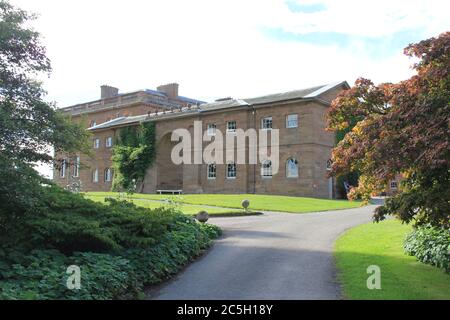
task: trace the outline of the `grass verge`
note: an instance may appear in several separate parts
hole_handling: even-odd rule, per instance
[[[350,299],[386,299],[391,300],[438,299],[450,299],[450,276],[439,269],[422,263],[404,253],[403,242],[407,234],[411,231],[411,227],[403,224],[396,220],[389,220],[377,224],[371,223],[359,226],[349,230],[338,239],[335,246],[335,253],[336,261],[339,272],[339,279],[343,286],[345,298]],[[380,266],[381,273],[381,290],[368,290],[366,282],[368,277],[367,268],[372,265]]]
[[[129,198],[139,200],[143,199],[152,200],[162,200],[174,198],[184,205],[209,206],[216,206],[224,208],[241,209],[241,204],[242,200],[246,199],[250,201],[250,209],[262,211],[275,211],[295,213],[301,213],[334,210],[356,208],[361,206],[361,202],[354,202],[343,200],[334,200],[298,197],[267,195],[243,194],[193,194],[177,196],[148,194],[132,194]],[[117,197],[118,194],[113,192],[90,192],[85,194],[92,199],[99,197]],[[205,210],[212,214],[215,212],[210,208]],[[190,210],[190,207],[185,207],[186,211]]]

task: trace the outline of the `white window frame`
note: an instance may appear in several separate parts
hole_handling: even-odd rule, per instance
[[[93,139],[94,143],[94,149],[99,149],[100,147],[100,140],[99,138],[95,138]]]
[[[207,165],[207,179],[210,180],[215,180],[217,176],[217,167],[215,163],[211,163]]]
[[[273,175],[272,170],[272,162],[269,160],[265,160],[261,165],[261,174],[262,178],[272,178]]]
[[[216,124],[212,123],[213,124],[208,124],[207,127],[207,135],[210,136],[215,136],[216,134],[217,127]]]
[[[272,116],[268,116],[270,117],[266,117],[262,118],[261,123],[261,128],[264,130],[272,130],[273,126],[273,120]],[[270,127],[266,125],[269,123],[270,123]]]
[[[237,175],[237,167],[235,162],[230,162],[228,163],[227,164],[226,171],[226,175],[227,179],[236,179]]]
[[[112,169],[110,168],[106,168],[104,171],[104,181],[107,182],[111,182],[112,180]]]
[[[75,156],[74,161],[73,173],[73,177],[79,177],[80,163],[80,156]]]
[[[298,178],[299,175],[298,160],[294,158],[289,158],[286,162],[286,177],[289,178]],[[289,169],[291,169],[290,164],[291,161],[294,161],[295,165],[295,172],[293,172]]]
[[[92,179],[93,183],[98,183],[99,181],[99,171],[97,167],[92,173]]]
[[[109,137],[107,137],[105,141],[105,145],[107,148],[111,148],[113,145],[113,139],[110,135]]]
[[[227,121],[227,128],[226,132],[229,133],[235,133],[237,128],[237,122],[233,120],[231,121]],[[230,124],[234,124],[234,128],[231,128],[230,130]]]
[[[60,178],[65,178],[66,172],[66,159],[62,159],[61,164],[60,171],[59,169],[60,174]]]
[[[290,114],[286,116],[286,128],[297,128],[298,126],[298,114]],[[295,120],[290,119],[290,117],[295,117]]]
[[[398,190],[398,181],[396,180],[392,180],[390,183],[390,189],[393,190]]]

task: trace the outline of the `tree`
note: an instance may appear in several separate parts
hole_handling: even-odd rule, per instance
[[[53,147],[56,152],[74,152],[78,150],[88,151],[87,133],[81,126],[73,123],[61,113],[57,111],[54,104],[48,103],[43,100],[45,93],[40,82],[35,79],[40,74],[49,74],[51,70],[50,62],[46,55],[45,48],[41,45],[38,33],[25,25],[36,17],[20,9],[14,7],[6,1],[0,0],[0,175],[1,179],[0,190],[0,228],[4,226],[6,217],[14,219],[17,212],[32,205],[42,191],[41,184],[50,182],[41,178],[33,168],[37,162],[52,163],[53,159],[51,152]]]
[[[377,221],[383,220],[387,214],[398,215],[402,221],[419,224],[430,223],[437,226],[450,227],[449,219],[450,211],[449,197],[450,193],[450,170],[449,166],[450,126],[450,32],[446,32],[437,37],[409,45],[405,50],[405,54],[418,60],[413,67],[418,73],[412,77],[399,83],[374,85],[370,80],[359,78],[351,89],[343,92],[334,100],[328,114],[328,130],[344,130],[351,125],[351,119],[356,119],[356,124],[333,151],[333,164],[331,174],[337,176],[354,171],[360,172],[359,186],[353,189],[351,197],[360,197],[366,200],[372,195],[384,191],[388,182],[399,174],[403,176],[401,193],[387,200],[385,205],[377,208],[374,218]]]

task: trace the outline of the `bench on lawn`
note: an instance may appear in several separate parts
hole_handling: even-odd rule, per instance
[[[178,194],[183,194],[183,190],[157,190],[157,194],[171,194],[173,195]]]

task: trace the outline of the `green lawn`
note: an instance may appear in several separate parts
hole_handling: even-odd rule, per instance
[[[349,299],[445,299],[450,299],[450,276],[439,269],[419,262],[413,257],[405,255],[402,247],[404,238],[411,230],[411,226],[403,225],[398,220],[390,220],[377,224],[371,223],[359,226],[349,230],[336,241],[335,254],[340,279],[343,285],[345,297]],[[366,272],[369,265],[376,265],[380,267],[381,273],[381,290],[368,290],[366,284],[367,278],[371,275]]]
[[[221,207],[241,209],[241,201],[247,198],[250,202],[250,209],[256,211],[276,211],[296,213],[314,212],[321,211],[355,208],[361,206],[361,202],[352,202],[344,200],[333,200],[299,197],[279,196],[247,194],[237,195],[211,194],[192,194],[174,197],[184,204],[195,205],[219,206]],[[159,200],[168,199],[172,197],[168,195],[142,194],[133,194],[130,198],[137,199],[142,199]],[[115,197],[118,193],[106,192],[92,192],[87,195],[100,197],[111,196]]]
[[[184,214],[191,215],[197,214],[200,211],[207,211],[211,215],[216,215],[229,214],[231,215],[236,214],[236,215],[240,214],[244,211],[242,210],[226,208],[214,208],[198,205],[181,204],[177,206]],[[135,199],[126,199],[132,202],[138,206],[153,209],[165,206],[169,206],[171,204],[161,202],[161,203],[157,202]],[[105,198],[105,195],[91,194],[86,194],[84,197],[98,202],[104,202]],[[117,197],[117,194],[113,195]]]

